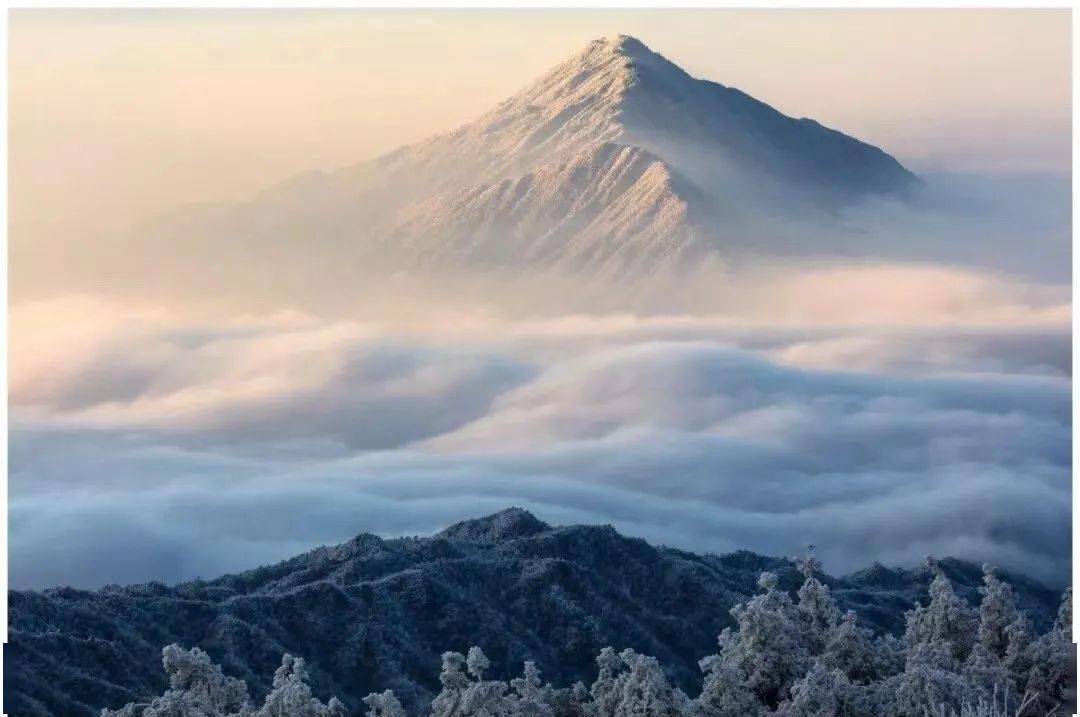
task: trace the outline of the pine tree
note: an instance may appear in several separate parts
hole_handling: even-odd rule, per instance
[[[1007,645],[1004,663],[1009,672],[1014,685],[1019,688],[1025,685],[1032,666],[1031,657],[1031,644],[1034,638],[1034,632],[1030,622],[1027,617],[1021,615],[1006,628],[1006,635]]]
[[[550,692],[549,701],[554,717],[593,717],[596,713],[589,690],[582,681],[577,681],[569,688],[554,689]]]
[[[406,717],[405,711],[394,693],[390,690],[386,690],[381,693],[372,693],[363,698],[363,702],[367,706],[369,711],[366,713],[366,717]]]
[[[942,669],[958,671],[970,653],[975,641],[977,625],[975,611],[961,598],[955,594],[951,582],[932,558],[927,561],[934,576],[929,588],[930,603],[925,606],[918,605],[906,615],[906,629],[904,638],[908,663],[931,664]]]
[[[802,618],[787,594],[777,588],[777,575],[765,571],[759,579],[759,586],[764,592],[729,611],[737,623],[737,632],[726,630],[720,636],[720,657],[737,670],[748,687],[768,706],[776,706],[794,681],[804,674],[809,664],[809,655],[802,637]]]
[[[510,684],[515,694],[516,702],[513,712],[521,717],[553,717],[553,710],[551,704],[553,691],[550,686],[546,687],[541,682],[539,670],[534,661],[525,661],[522,677],[511,680]]]
[[[163,648],[163,665],[170,681],[170,690],[147,705],[129,704],[117,711],[102,710],[102,717],[344,717],[347,713],[343,704],[333,697],[326,705],[314,698],[306,682],[307,676],[303,659],[286,654],[274,676],[272,689],[261,708],[254,710],[250,705],[245,682],[223,675],[219,666],[212,663],[208,655],[197,647],[187,651],[174,644]]]
[[[442,656],[442,667],[439,678],[442,688],[441,692],[432,700],[432,717],[456,717],[465,713],[460,710],[465,690],[470,686],[469,676],[464,672],[466,657],[460,653],[456,652],[445,652]]]
[[[846,677],[841,671],[829,668],[820,661],[816,661],[807,674],[792,685],[791,692],[791,699],[782,704],[776,713],[777,717],[836,717],[843,713],[850,685]]]
[[[805,578],[804,583],[797,592],[798,600],[798,612],[802,619],[806,646],[811,655],[820,655],[824,649],[831,632],[839,621],[840,613],[828,587],[817,578],[822,563],[813,556],[813,546],[810,546],[806,557],[798,561],[798,568]]]
[[[283,656],[281,666],[275,671],[271,691],[267,695],[263,706],[255,713],[256,717],[346,717],[347,712],[342,703],[335,698],[331,698],[328,704],[324,704],[314,697],[307,681],[308,677],[304,659],[287,654]]]
[[[597,658],[600,674],[591,691],[593,698],[593,713],[599,717],[683,717],[690,710],[690,701],[681,691],[672,688],[655,658],[642,655],[628,649],[616,655],[611,648],[605,648]]]
[[[999,579],[989,564],[983,566],[984,576],[984,585],[980,590],[983,596],[980,607],[980,615],[978,633],[978,640],[988,653],[1004,659],[1008,650],[1009,642],[1009,627],[1022,618],[1017,608],[1013,588]]]
[[[729,664],[717,654],[700,660],[699,665],[705,676],[703,689],[693,706],[693,713],[699,717],[756,717],[765,713],[764,707],[750,688],[746,685],[736,667]]]
[[[840,621],[829,633],[821,658],[823,665],[832,669],[838,669],[844,673],[849,680],[864,683],[876,678],[882,671],[884,661],[879,653],[871,631],[858,625],[854,611],[848,611]]]
[[[881,714],[887,717],[912,717],[916,715],[932,714],[936,710],[961,710],[965,704],[977,703],[979,697],[959,674],[931,663],[909,658],[905,671],[894,678],[880,682],[877,688],[881,696]]]
[[[1024,715],[1040,715],[1065,714],[1064,708],[1075,702],[1076,676],[1076,652],[1072,637],[1072,592],[1069,588],[1064,594],[1055,623],[1048,632],[1033,642],[1029,649],[1030,672],[1025,684],[1025,695],[1033,701]],[[1071,690],[1071,696],[1065,690]]]
[[[983,565],[984,585],[980,590],[982,598],[979,610],[978,638],[963,668],[963,674],[970,686],[981,693],[980,699],[987,704],[996,704],[1000,694],[1003,707],[1007,707],[1017,696],[1018,677],[1022,669],[1020,658],[1025,652],[1023,648],[1028,643],[1026,619],[1018,612],[1012,587],[998,578],[990,565]]]
[[[219,667],[213,663],[207,653],[197,647],[185,650],[175,643],[162,648],[162,665],[169,678],[170,689],[147,705],[129,704],[117,711],[102,710],[102,717],[128,717],[135,714],[144,717],[186,717],[190,715],[206,715],[210,716],[250,714],[248,691],[245,682],[224,675]]]
[[[979,693],[981,699],[986,700],[993,698],[999,692],[1004,695],[1015,694],[1016,688],[1010,673],[1003,660],[981,641],[976,643],[967,661],[964,666],[962,674],[970,687]]]
[[[477,646],[472,646],[469,651],[466,660],[466,666],[470,675],[478,682],[483,681],[483,674],[490,666],[490,662],[482,650]]]
[[[619,677],[624,665],[617,653],[609,646],[602,649],[600,653],[595,660],[599,668],[598,675],[590,689],[594,713],[598,715],[606,715],[611,714],[618,702],[619,697],[618,693],[620,684]]]

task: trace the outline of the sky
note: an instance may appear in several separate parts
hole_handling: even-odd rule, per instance
[[[691,550],[797,554],[812,542],[833,574],[882,563],[912,566],[929,553],[993,562],[1061,586],[1069,581],[1071,511],[1070,17],[1066,11],[16,11],[10,21],[10,569],[13,588],[185,579],[247,568],[369,531],[385,535],[429,534],[455,521],[519,504],[550,523],[611,523],[628,534]],[[179,269],[164,248],[150,258],[166,286],[120,292],[101,240],[186,203],[241,199],[296,173],[347,166],[471,120],[600,36],[630,33],[696,75],[736,86],[794,116],[808,116],[882,147],[928,180],[929,200],[913,206],[875,199],[843,216],[876,232],[854,232],[847,252],[709,272],[670,288],[682,301],[642,310],[551,277],[374,278],[346,283],[347,308],[326,311],[274,286],[235,305],[215,291],[216,245]],[[251,263],[256,279],[308,252],[303,244]],[[96,281],[72,286],[73,264]]]

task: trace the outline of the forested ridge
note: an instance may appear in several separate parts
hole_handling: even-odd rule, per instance
[[[396,714],[399,703],[407,714],[589,714],[821,714],[923,714],[888,710],[884,695],[909,694],[906,709],[978,710],[994,703],[1012,715],[1025,699],[1025,715],[1049,714],[1067,703],[1068,611],[1055,615],[1058,595],[1034,582],[947,559],[908,571],[877,566],[841,579],[824,575],[812,555],[797,561],[741,553],[700,556],[621,536],[608,526],[550,527],[526,512],[514,509],[454,526],[433,537],[384,540],[369,535],[239,575],[179,585],[10,593],[11,638],[5,661],[6,710],[12,715],[87,714],[132,703],[124,714],[299,714]],[[167,700],[210,699],[214,683],[230,696],[210,711],[175,711]],[[835,705],[808,712],[807,705],[835,699]],[[146,706],[172,686],[157,708]]]

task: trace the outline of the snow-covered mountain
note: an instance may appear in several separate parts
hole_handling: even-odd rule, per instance
[[[806,222],[828,219],[839,209],[874,195],[903,195],[919,181],[886,152],[810,120],[791,118],[738,90],[693,77],[634,38],[622,35],[598,40],[474,122],[358,166],[334,172],[305,175],[268,190],[245,203],[179,212],[152,227],[154,235],[188,247],[213,249],[220,260],[296,252],[303,262],[322,256],[328,262],[373,266],[462,265],[484,267],[560,268],[607,275],[655,271],[660,264],[680,264],[746,244],[748,234],[761,244],[768,222],[796,215]]]

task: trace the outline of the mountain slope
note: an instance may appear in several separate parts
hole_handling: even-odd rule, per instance
[[[721,257],[751,243],[758,253],[769,253],[770,221],[796,218],[803,228],[814,222],[834,222],[837,210],[875,195],[904,195],[919,181],[884,151],[807,119],[793,119],[738,90],[693,77],[634,38],[621,36],[598,40],[470,124],[336,173],[314,172],[275,186],[245,202],[182,210],[140,229],[160,256],[176,256],[177,274],[203,275],[212,256],[212,270],[227,278],[230,271],[249,272],[254,267],[298,274],[301,281],[328,281],[332,275],[442,263],[536,269],[535,263],[590,273],[649,274],[657,257],[693,264],[705,253]],[[650,167],[648,181],[622,185],[622,170],[633,171]],[[136,259],[138,272],[153,271],[156,263]],[[627,161],[621,168],[607,162],[624,154]],[[675,251],[692,243],[696,251]]]
[[[412,252],[418,260],[444,262],[462,261],[476,265],[512,266],[522,261],[535,268],[559,267],[609,275],[636,268],[642,270],[669,262],[700,248],[689,220],[686,196],[695,194],[690,186],[674,177],[670,168],[656,157],[637,147],[604,142],[566,160],[544,165],[519,178],[442,194],[410,207],[392,238],[397,251]]]
[[[5,654],[5,709],[12,715],[88,715],[163,691],[159,663],[162,644],[201,645],[227,671],[261,693],[284,651],[308,659],[314,687],[323,699],[335,693],[359,714],[359,698],[374,690],[393,689],[415,714],[437,690],[438,658],[442,651],[479,644],[492,660],[493,674],[503,679],[518,673],[523,659],[535,659],[547,678],[559,685],[595,675],[594,655],[604,646],[629,647],[660,658],[678,684],[696,689],[701,678],[696,661],[714,650],[716,635],[731,622],[727,610],[754,592],[757,575],[765,569],[779,573],[783,586],[792,591],[802,582],[790,561],[742,552],[721,556],[700,556],[621,536],[609,526],[550,527],[525,511],[512,509],[478,520],[462,522],[432,537],[386,540],[369,535],[244,573],[169,587],[156,583],[86,592],[67,588],[9,593],[9,641]],[[880,630],[902,630],[903,611],[925,594],[929,570],[892,570],[878,566],[846,578],[827,579],[841,605],[858,610],[862,621]],[[1033,582],[1012,577],[1022,604],[1041,628],[1056,609],[1057,595]],[[974,565],[946,559],[940,563],[960,593],[975,602],[982,572]]]
[[[882,150],[806,118],[794,119],[741,91],[711,81],[695,79],[633,37],[621,36],[605,42],[604,50],[629,58],[633,79],[627,88],[621,120],[629,138],[652,150],[688,171],[702,152],[715,161],[726,157],[743,172],[773,179],[825,202],[851,202],[872,194],[902,194],[917,183],[917,179],[897,161]],[[696,174],[719,180],[718,173],[700,169]]]

